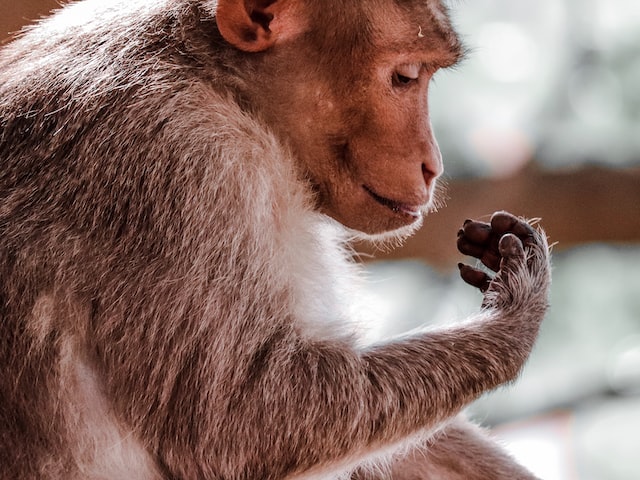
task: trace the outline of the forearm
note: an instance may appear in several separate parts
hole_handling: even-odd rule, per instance
[[[387,427],[395,428],[399,425],[405,425],[405,435],[423,427],[428,428],[455,414],[484,392],[516,378],[532,346],[542,317],[537,316],[529,318],[526,312],[521,313],[517,323],[525,325],[518,331],[513,331],[513,327],[506,324],[515,322],[510,313],[498,311],[485,311],[468,324],[441,331],[428,332],[402,341],[379,345],[364,353],[363,357],[369,369],[368,375],[375,392],[372,398],[377,404],[372,405],[372,412],[379,417],[375,423],[381,427],[377,434],[382,436]]]
[[[244,358],[233,362],[236,367],[223,374],[213,370],[219,367],[212,357],[197,368],[198,378],[179,380],[187,384],[175,387],[177,408],[159,422],[165,450],[173,450],[184,435],[178,429],[187,423],[210,427],[196,429],[193,445],[181,444],[185,451],[181,458],[197,456],[195,463],[205,465],[220,465],[233,457],[234,472],[210,472],[222,476],[245,472],[251,478],[279,478],[314,467],[337,465],[352,457],[396,443],[418,432],[434,428],[443,420],[456,413],[485,390],[503,382],[510,374],[495,353],[497,346],[475,325],[407,339],[377,347],[360,355],[348,345],[306,342],[288,333],[266,345],[258,346]],[[207,378],[218,378],[216,383],[201,391],[188,385],[207,385]],[[183,465],[176,463],[171,469],[179,472]],[[269,471],[263,471],[264,465],[269,465]]]

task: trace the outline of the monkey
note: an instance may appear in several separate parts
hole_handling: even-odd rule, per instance
[[[437,0],[81,0],[67,5],[23,32],[0,51],[0,479],[218,479],[223,480],[398,479],[535,479],[464,416],[463,409],[482,393],[516,379],[531,350],[548,305],[550,255],[546,235],[538,224],[500,210],[489,221],[465,220],[457,239],[459,251],[478,260],[476,265],[459,264],[461,278],[482,293],[482,304],[474,316],[440,331],[424,327],[385,341],[365,343],[359,333],[367,321],[357,303],[362,273],[351,246],[354,238],[392,244],[412,235],[438,203],[442,160],[428,116],[428,87],[435,72],[458,63],[465,52],[446,5]]]

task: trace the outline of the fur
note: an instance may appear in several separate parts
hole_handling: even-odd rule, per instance
[[[252,87],[239,72],[250,65],[223,42],[216,27],[213,2],[128,0],[106,3],[89,0],[69,5],[0,50],[0,366],[0,479],[265,479],[412,478],[521,479],[532,478],[462,420],[450,420],[482,392],[515,379],[532,346],[547,304],[548,250],[543,232],[536,230],[525,260],[521,244],[504,253],[504,265],[486,296],[484,308],[471,323],[436,332],[423,332],[374,346],[364,346],[357,336],[363,322],[355,301],[360,274],[347,244],[354,232],[327,216],[297,151],[243,93]]]

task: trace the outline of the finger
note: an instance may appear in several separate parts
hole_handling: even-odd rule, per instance
[[[522,242],[515,234],[507,233],[500,239],[499,246],[500,255],[502,256],[501,269],[502,270],[515,260],[519,261],[523,261],[525,257],[524,247]]]
[[[490,269],[497,272],[499,270],[501,257],[498,251],[497,242],[495,248],[489,250],[486,246],[478,245],[468,242],[465,237],[459,237],[457,243],[458,250],[465,255],[471,256],[478,259],[486,266]]]
[[[516,235],[522,240],[533,236],[534,230],[532,226],[528,222],[523,219],[518,219],[518,222],[514,226],[512,232]]]
[[[501,256],[498,251],[497,246],[495,250],[486,250],[480,258],[481,262],[490,269],[496,272],[500,269],[501,261]]]
[[[491,281],[491,279],[486,273],[465,264],[459,263],[458,267],[460,271],[460,275],[463,280],[470,285],[475,287],[479,289],[483,292],[487,290]]]
[[[494,213],[491,218],[490,223],[492,229],[495,234],[500,237],[506,233],[511,232],[516,224],[520,221],[516,216],[504,211],[500,211]]]
[[[471,242],[463,235],[459,235],[457,241],[457,248],[462,254],[471,256],[477,258],[481,258],[485,255],[486,251],[486,246],[479,245]]]
[[[463,226],[458,232],[458,249],[463,253],[478,258],[482,257],[487,247],[491,243],[492,237],[491,226],[487,223],[470,220],[466,220],[463,225]],[[497,241],[496,243],[496,253],[497,251]]]
[[[533,241],[534,231],[533,227],[525,220],[517,217],[507,212],[502,211],[494,213],[491,219],[491,227],[494,232],[499,238],[506,233],[512,233],[519,237],[523,241],[527,244],[529,244]]]
[[[471,242],[476,244],[485,245],[489,243],[492,231],[491,230],[491,226],[489,223],[467,220],[464,224],[462,230],[465,237]]]

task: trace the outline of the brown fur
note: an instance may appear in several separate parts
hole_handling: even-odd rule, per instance
[[[349,259],[347,240],[355,235],[384,240],[411,234],[431,207],[442,161],[429,124],[426,92],[433,71],[456,61],[462,53],[443,6],[433,0],[344,2],[335,0],[220,1],[220,11],[213,0],[116,0],[110,3],[88,0],[66,7],[0,50],[0,366],[0,479],[284,479],[374,478],[519,479],[532,478],[456,414],[483,392],[515,378],[530,351],[546,308],[549,277],[548,250],[543,232],[508,214],[496,214],[491,224],[468,222],[459,235],[459,247],[498,272],[494,280],[470,267],[462,267],[462,278],[486,292],[483,307],[476,317],[448,330],[419,332],[378,345],[365,346],[357,338],[357,268]]]

